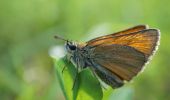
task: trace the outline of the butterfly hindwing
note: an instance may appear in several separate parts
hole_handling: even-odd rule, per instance
[[[116,45],[112,44],[114,45],[107,45],[98,47],[94,49],[93,57],[93,61],[99,65],[112,73],[112,74],[117,75],[120,79],[129,81],[130,80],[140,71],[147,60],[147,59],[144,54],[131,47],[127,46]]]

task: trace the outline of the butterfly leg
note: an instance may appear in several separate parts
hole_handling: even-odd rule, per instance
[[[66,67],[65,64],[62,70],[62,75]]]
[[[73,57],[69,57],[65,56],[64,59],[65,62],[70,63],[71,63],[71,58]],[[65,64],[62,70],[62,75],[64,71],[66,67],[66,66]]]

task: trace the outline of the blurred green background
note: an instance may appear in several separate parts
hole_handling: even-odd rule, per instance
[[[140,24],[147,24],[151,27],[161,29],[161,44],[158,51],[151,62],[139,76],[122,88],[121,92],[115,93],[110,97],[111,99],[120,100],[120,98],[127,94],[132,95],[132,100],[170,100],[170,63],[169,59],[170,55],[170,32],[170,0],[0,0],[0,100],[63,100],[64,98],[59,86],[58,82],[55,77],[55,73],[52,59],[49,55],[49,51],[56,45],[59,44],[63,45],[63,42],[57,41],[53,38],[55,33],[68,39],[80,41],[81,40],[87,40],[96,36],[99,35],[111,33],[133,26]],[[124,100],[129,99],[125,97]]]

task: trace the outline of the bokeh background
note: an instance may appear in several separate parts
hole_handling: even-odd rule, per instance
[[[49,56],[49,52],[53,49],[55,45],[63,45],[63,42],[53,39],[54,34],[57,34],[65,38],[78,41],[90,39],[99,35],[112,33],[126,28],[140,24],[147,24],[151,27],[161,29],[161,44],[158,51],[151,62],[146,68],[144,72],[139,75],[133,82],[129,83],[130,90],[124,89],[122,88],[121,92],[115,93],[111,96],[111,100],[121,97],[127,94],[132,95],[132,100],[170,100],[170,60],[169,62],[170,52],[170,4],[170,0],[0,0],[0,100],[64,100],[64,97],[61,91],[57,80],[56,80],[52,57]]]

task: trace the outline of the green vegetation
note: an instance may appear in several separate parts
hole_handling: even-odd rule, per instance
[[[147,24],[151,27],[160,29],[161,33],[161,44],[156,54],[151,61],[146,67],[143,73],[139,74],[132,82],[128,83],[122,88],[114,90],[110,89],[108,90],[104,90],[104,100],[155,100],[169,100],[170,98],[169,92],[170,76],[169,72],[170,66],[169,55],[170,57],[170,50],[169,46],[170,42],[170,27],[170,14],[169,10],[170,1],[166,0],[120,0],[118,1],[110,0],[48,0],[1,0],[0,3],[0,100],[63,100],[65,97],[62,91],[56,76],[56,66],[53,65],[61,62],[55,61],[49,56],[49,53],[55,45],[64,45],[64,43],[53,38],[55,34],[62,36],[67,39],[79,41],[86,41],[100,35],[107,34],[140,24]],[[66,75],[68,74],[67,70],[62,74]],[[68,80],[64,79],[64,81],[70,81],[71,84],[73,80]],[[69,88],[73,85],[69,84]],[[86,94],[87,98],[90,95]],[[88,68],[86,71],[89,72]],[[99,95],[99,93],[94,95]]]
[[[57,71],[56,72],[61,86],[65,97],[69,100],[95,100],[93,99],[101,100],[103,96],[102,89],[100,85],[100,84],[95,77],[94,78],[91,72],[90,74],[90,70],[86,69],[79,73],[75,81],[76,70],[74,66],[69,62],[65,59],[64,58],[60,60],[55,60],[56,64],[55,65]],[[74,80],[75,82],[74,88],[73,86]],[[65,68],[65,69],[62,68],[66,67]]]

